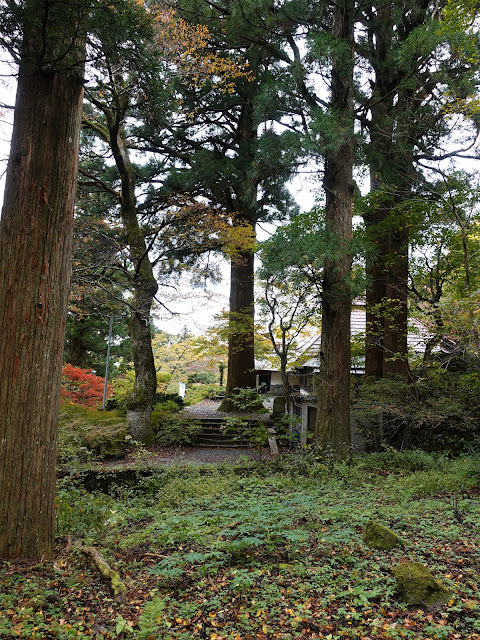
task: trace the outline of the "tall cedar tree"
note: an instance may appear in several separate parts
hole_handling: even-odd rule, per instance
[[[11,41],[12,51],[20,59],[13,131],[0,229],[0,325],[3,331],[0,346],[0,558],[51,558],[53,553],[56,480],[56,447],[65,319],[71,271],[73,217],[83,85],[83,65],[85,40],[82,36],[82,3],[29,0],[12,20],[11,28],[22,38],[19,48]],[[4,26],[8,13],[6,7],[3,16]]]
[[[351,441],[350,426],[350,326],[351,292],[350,286],[353,198],[354,193],[353,172],[354,161],[353,102],[355,0],[345,0],[335,4],[333,11],[332,35],[334,39],[332,54],[330,89],[330,109],[337,122],[337,142],[325,151],[324,187],[326,195],[325,216],[326,235],[336,248],[334,253],[327,254],[324,267],[322,302],[322,325],[317,417],[315,428],[315,437],[321,447],[332,450],[337,457],[344,458],[348,455]]]
[[[189,191],[203,195],[212,205],[230,216],[233,228],[251,230],[249,247],[240,246],[231,254],[229,315],[229,348],[226,396],[219,410],[238,411],[238,407],[231,402],[231,395],[235,388],[255,387],[254,336],[254,252],[253,242],[258,221],[282,217],[293,210],[293,202],[284,186],[293,168],[294,144],[286,145],[286,136],[274,131],[273,122],[281,123],[284,112],[282,102],[285,98],[281,83],[276,84],[280,70],[277,59],[272,57],[267,48],[254,45],[248,36],[251,22],[261,24],[264,7],[239,1],[212,4],[202,1],[176,3],[184,18],[193,22],[206,22],[210,32],[210,46],[231,56],[243,58],[249,63],[250,76],[239,78],[232,82],[230,91],[214,95],[205,86],[202,91],[182,93],[182,108],[194,114],[194,122],[185,121],[182,129],[173,132],[172,140],[161,143],[164,148],[170,145],[171,153],[185,165],[171,174],[167,187],[173,191]]]
[[[55,500],[56,437],[66,308],[71,271],[73,214],[78,158],[78,147],[84,79],[85,49],[90,60],[96,60],[100,40],[115,33],[119,44],[125,50],[135,50],[134,35],[141,10],[134,0],[100,0],[93,4],[87,0],[74,3],[56,0],[30,0],[24,3],[1,2],[0,33],[2,45],[8,49],[19,66],[17,95],[13,131],[0,233],[0,304],[2,325],[0,399],[0,556],[11,557],[51,558],[53,548]]]
[[[371,96],[370,141],[368,152],[371,191],[374,195],[374,204],[365,216],[365,223],[374,248],[367,257],[366,271],[369,282],[366,289],[367,315],[366,354],[366,375],[379,378],[397,376],[408,379],[407,328],[408,313],[407,300],[409,225],[404,216],[394,213],[401,203],[409,199],[417,181],[413,157],[416,140],[414,127],[419,121],[414,115],[419,106],[418,100],[419,76],[415,67],[420,62],[412,57],[410,65],[399,64],[396,55],[399,43],[404,45],[409,36],[424,23],[429,2],[426,0],[416,4],[410,12],[406,6],[383,5],[370,10],[368,24],[369,60],[373,67],[375,80]]]
[[[304,135],[303,139],[306,151],[324,162],[323,184],[325,192],[325,234],[328,240],[323,260],[322,295],[322,341],[321,345],[317,421],[315,427],[315,438],[323,448],[332,450],[337,457],[347,457],[350,441],[350,317],[351,297],[352,235],[354,143],[354,27],[357,16],[357,7],[354,0],[343,0],[338,3],[286,3],[271,6],[269,29],[283,36],[290,53],[277,46],[274,54],[289,68],[296,93],[294,105],[303,112]],[[329,77],[330,99],[327,103],[315,89],[315,81],[310,81],[318,66],[321,70],[321,77]],[[305,33],[307,37],[308,56],[302,56],[300,39]],[[253,36],[266,45],[265,37],[259,29]]]
[[[451,105],[459,96],[465,98],[475,91],[475,65],[460,53],[464,34],[441,23],[438,3],[425,0],[417,2],[397,0],[393,3],[365,6],[360,20],[365,33],[357,49],[371,67],[373,75],[372,88],[367,100],[359,96],[364,110],[360,109],[362,125],[370,134],[365,156],[369,165],[371,190],[370,205],[364,219],[372,249],[367,254],[367,297],[366,375],[379,378],[397,376],[409,379],[407,346],[408,294],[408,255],[410,230],[409,203],[425,179],[421,172],[421,164],[431,164],[444,155],[440,149],[441,139],[450,133],[450,124],[447,120]]]

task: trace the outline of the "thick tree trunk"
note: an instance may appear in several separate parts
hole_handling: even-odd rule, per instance
[[[403,220],[402,215],[394,212],[394,207],[399,205],[410,191],[404,176],[403,187],[399,185],[401,179],[398,175],[396,194],[393,186],[388,198],[393,199],[390,207],[379,204],[375,211],[366,217],[366,224],[374,250],[367,258],[366,271],[367,277],[366,308],[366,355],[365,374],[373,378],[398,377],[409,380],[407,336],[408,328],[408,224]],[[389,186],[374,179],[372,183],[372,192],[379,191],[378,199],[382,199],[381,189]],[[378,176],[379,172],[371,165],[372,174]]]
[[[129,323],[129,329],[135,372],[134,390],[127,404],[127,418],[130,434],[134,440],[150,444],[153,438],[151,415],[157,388],[156,372],[152,347],[152,339],[150,326],[151,310],[158,286],[149,257],[145,238],[138,222],[135,189],[135,172],[130,160],[121,125],[125,103],[119,111],[106,113],[110,132],[110,143],[117,167],[121,177],[121,203],[120,212],[129,247],[129,256],[134,266],[132,311]],[[118,100],[128,99],[126,91]]]
[[[42,55],[34,49],[20,63],[13,133],[0,230],[0,557],[51,558],[53,553],[56,479],[56,449],[64,335],[71,268],[73,229],[73,216],[83,89],[81,65],[75,69],[50,69],[43,71],[30,61]],[[80,60],[83,45],[77,45],[62,61],[63,65]],[[74,38],[74,24],[62,32],[58,24],[49,24],[48,29],[56,32],[63,43],[66,31]]]
[[[380,262],[379,256],[383,256],[387,251],[384,240],[378,232],[385,220],[387,212],[379,207],[365,219],[367,230],[370,234],[370,241],[375,248],[374,255],[367,255],[366,262],[366,275],[367,279],[366,298],[366,325],[365,348],[365,375],[375,378],[383,378],[384,351],[384,324],[385,320],[384,305],[386,298],[386,286],[385,273]]]
[[[87,344],[88,334],[92,328],[90,324],[81,319],[76,319],[71,321],[74,325],[73,332],[72,330],[73,335],[67,336],[66,343],[66,361],[75,366],[83,368],[86,368],[88,364],[88,353]]]
[[[387,127],[384,119],[377,123],[382,132],[381,139],[372,134],[372,144],[377,144],[376,154],[382,150],[383,161],[379,166],[374,160],[370,164],[372,193],[376,193],[377,207],[364,218],[373,250],[367,255],[366,266],[367,283],[366,300],[366,348],[365,375],[375,378],[398,377],[409,380],[407,337],[408,325],[408,226],[402,214],[395,211],[395,207],[401,204],[410,192],[408,178],[411,174],[411,169],[405,161],[405,157],[401,159],[392,151],[392,145],[385,136]],[[392,167],[405,165],[405,174],[396,176],[395,185],[390,186],[388,181],[392,181]]]
[[[402,378],[406,381],[410,381],[410,376],[408,364],[408,348],[407,344],[408,320],[408,225],[404,227],[390,232],[388,255],[392,257],[391,263],[387,270],[386,277],[386,290],[385,319],[383,349],[383,377],[397,377]]]
[[[370,170],[370,192],[376,194],[372,210],[364,217],[371,247],[366,259],[367,288],[366,293],[366,320],[365,375],[375,378],[382,378],[384,374],[385,352],[384,348],[385,328],[385,304],[387,297],[387,275],[385,267],[385,261],[389,249],[387,223],[389,209],[384,202],[389,196],[380,192],[391,182],[391,173],[393,165],[394,94],[397,81],[396,72],[392,68],[391,52],[393,32],[393,18],[391,6],[387,4],[378,8],[378,24],[375,33],[375,39],[371,36],[375,75],[375,84],[371,111],[369,160]]]
[[[225,399],[219,408],[220,411],[229,411],[234,412],[239,410],[230,399],[236,388],[255,388],[256,382],[254,354],[254,255],[252,251],[239,253],[231,262],[231,272],[229,324],[228,368]]]
[[[130,434],[134,440],[149,444],[153,438],[153,433],[151,423],[151,414],[155,399],[157,387],[156,372],[152,347],[152,339],[150,325],[150,312],[154,296],[158,286],[156,281],[148,286],[145,282],[135,288],[133,302],[135,310],[131,315],[129,322],[129,330],[131,346],[134,359],[135,376],[134,391],[127,405],[127,418]]]
[[[231,273],[229,311],[229,329],[228,366],[225,398],[219,408],[220,411],[238,412],[239,408],[232,403],[231,396],[237,388],[255,388],[256,382],[254,351],[254,249],[243,250],[241,248],[231,261]],[[240,153],[243,161],[243,173],[235,191],[235,202],[230,203],[231,211],[239,225],[249,225],[255,235],[258,210],[257,197],[258,179],[255,175],[255,150],[257,135],[253,109],[253,96],[255,92],[255,83],[252,83],[249,90],[245,89],[245,100],[238,123],[237,132]]]
[[[424,23],[428,6],[428,0],[422,0],[415,5],[415,16],[406,18],[390,3],[377,7],[376,14],[369,27],[370,61],[375,71],[375,81],[371,108],[369,158],[372,199],[376,207],[364,218],[374,248],[367,258],[367,317],[365,374],[374,378],[399,377],[409,381],[407,338],[408,330],[408,263],[409,223],[400,207],[410,196],[415,180],[413,161],[413,149],[418,132],[415,117],[415,100],[419,100],[416,87],[412,88],[411,83],[419,80],[412,70],[398,65],[398,60],[394,53],[400,39],[405,41],[416,27]]]
[[[339,141],[335,149],[328,151],[325,158],[324,186],[326,194],[326,228],[332,250],[324,266],[321,347],[319,380],[317,421],[315,427],[315,438],[323,450],[331,450],[336,457],[345,458],[349,454],[351,440],[350,427],[350,329],[351,295],[350,285],[353,197],[354,188],[353,181],[354,148],[353,127],[353,27],[354,21],[352,0],[347,0],[334,6],[333,37],[343,40],[348,54],[333,60],[331,76],[331,109],[337,115]]]

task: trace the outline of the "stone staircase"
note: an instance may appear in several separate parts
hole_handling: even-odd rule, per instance
[[[182,412],[183,416],[196,422],[201,424],[202,428],[200,433],[197,437],[196,446],[201,447],[224,448],[250,448],[250,444],[249,440],[240,434],[230,430],[226,431],[222,428],[225,424],[225,420],[230,417],[242,418],[250,420],[253,430],[257,421],[261,421],[268,424],[271,420],[266,408],[265,414],[233,414],[218,411],[220,404],[220,399],[215,400],[205,399],[199,403],[185,408]]]
[[[229,430],[227,431],[221,430],[225,423],[225,418],[221,417],[206,417],[198,419],[202,426],[202,430],[197,437],[196,446],[203,447],[226,448],[248,448],[250,445],[248,440],[244,438],[238,433]]]

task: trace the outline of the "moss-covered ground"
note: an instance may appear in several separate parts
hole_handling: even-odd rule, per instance
[[[476,455],[455,460],[416,452],[401,454],[388,452],[355,459],[350,465],[321,465],[310,453],[298,453],[272,463],[162,469],[139,480],[136,486],[109,486],[109,495],[84,489],[80,470],[61,480],[58,495],[58,532],[55,562],[34,564],[16,562],[0,564],[0,637],[39,640],[81,638],[107,638],[243,640],[258,639],[437,639],[480,640],[480,460]],[[419,605],[410,607],[399,600],[391,567],[405,560],[424,563],[454,596],[444,605],[435,608]],[[111,591],[71,543],[74,537],[97,547],[120,574],[128,587],[126,604],[115,604]],[[386,551],[372,550],[363,543],[364,526],[371,519],[389,527],[405,541],[405,546]]]

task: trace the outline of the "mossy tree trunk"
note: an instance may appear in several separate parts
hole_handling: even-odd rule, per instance
[[[67,4],[60,9],[48,2],[26,2],[26,8],[35,12],[35,20],[23,24],[24,38],[19,69],[14,124],[0,227],[0,419],[0,558],[51,559],[53,554],[56,481],[56,449],[64,335],[71,270],[73,235],[73,211],[76,188],[79,137],[82,108],[84,41],[79,38],[77,9]]]
[[[152,345],[152,338],[150,324],[152,306],[158,287],[145,238],[138,220],[135,187],[136,179],[135,170],[131,162],[123,130],[123,120],[128,107],[128,92],[119,90],[117,94],[117,109],[111,109],[102,107],[107,119],[109,135],[108,139],[121,180],[121,191],[120,214],[129,249],[129,257],[134,269],[132,277],[133,293],[129,323],[129,332],[135,372],[134,390],[127,404],[127,419],[131,436],[134,440],[149,443],[153,438],[151,415],[157,388],[157,382]]]
[[[254,353],[254,251],[248,251],[237,254],[231,261],[231,277],[229,307],[228,364],[226,391],[226,396],[218,410],[222,411],[236,412],[240,409],[232,402],[231,397],[236,388],[255,388],[256,381]]]

